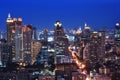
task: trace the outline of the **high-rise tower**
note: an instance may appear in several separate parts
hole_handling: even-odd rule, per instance
[[[116,23],[115,30],[115,42],[116,46],[120,46],[120,24],[118,23]]]
[[[10,14],[9,12],[8,17],[6,21],[7,25],[7,40],[8,44],[11,44],[13,40],[14,36],[14,32],[15,26],[13,26],[13,21],[10,15]]]
[[[120,53],[120,24],[118,23],[116,23],[114,35],[114,36],[115,41],[114,39],[115,42],[116,51],[119,55]]]
[[[7,43],[12,46],[12,62],[23,62],[23,53],[22,49],[23,47],[23,42],[22,44],[23,40],[22,23],[22,18],[11,18],[10,12],[8,15],[7,21],[6,19],[7,25]]]
[[[56,21],[55,26],[55,31],[54,35],[55,47],[54,45],[55,49],[55,64],[63,63],[62,62],[63,58],[67,55],[69,55],[67,53],[68,49],[67,51],[68,47],[68,40],[66,36],[65,35],[64,30],[61,23],[59,22],[61,21]]]
[[[24,63],[28,64],[29,62],[31,65],[31,48],[32,34],[32,25],[31,24],[23,26],[22,30],[23,28],[23,51]]]
[[[71,72],[73,68],[71,67],[74,67],[74,64],[72,64],[72,60],[69,54],[68,49],[68,44],[69,46],[68,41],[68,40],[67,36],[66,36],[63,28],[61,23],[59,22],[61,21],[56,21],[55,26],[54,40],[55,58],[54,57],[55,61],[54,59],[55,63],[55,72],[56,76],[55,74],[55,80],[63,80],[61,79],[68,80],[72,80],[72,79],[71,75],[72,76]]]
[[[22,44],[23,40],[22,27],[22,18],[17,18],[19,19],[13,18],[13,22],[15,27],[15,61],[18,62],[22,62],[23,60],[23,53],[22,49],[23,43]]]
[[[13,22],[13,18],[12,20],[11,16],[9,12],[8,17],[6,21],[7,25],[7,43],[12,46],[12,61],[16,60],[15,59],[15,27]]]
[[[90,28],[85,22],[84,31],[84,36],[86,44],[88,41],[89,43],[91,33],[90,32]]]

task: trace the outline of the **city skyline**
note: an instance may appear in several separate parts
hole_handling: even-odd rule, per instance
[[[114,28],[115,23],[120,21],[120,9],[119,11],[120,4],[119,6],[120,1],[118,0],[108,0],[110,1],[104,0],[97,1],[93,0],[91,1],[87,0],[81,1],[77,0],[75,1],[71,0],[67,1],[69,0],[63,1],[65,0],[58,1],[60,0],[54,1],[55,0],[51,1],[45,0],[40,1],[36,0],[38,1],[29,0],[29,3],[28,1],[18,0],[17,1],[13,0],[14,1],[1,0],[0,3],[1,4],[0,7],[1,7],[0,12],[1,12],[0,17],[0,31],[5,31],[6,29],[6,21],[8,13],[11,13],[11,16],[12,18],[17,17],[17,18],[19,17],[23,18],[23,24],[31,24],[38,29],[45,29],[43,28],[53,29],[54,24],[56,20],[60,20],[65,28],[77,28],[82,27],[83,29],[85,21],[90,27],[91,27],[94,29],[100,29],[105,26],[109,27],[110,28]]]

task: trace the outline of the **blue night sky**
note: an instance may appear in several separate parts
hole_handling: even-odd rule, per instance
[[[114,28],[114,26],[116,22],[120,22],[120,0],[0,0],[0,31],[6,29],[6,19],[9,12],[10,12],[12,17],[22,17],[23,19],[23,24],[32,24],[39,29],[48,28],[53,29],[54,24],[56,20],[60,20],[65,28],[79,28],[80,26],[83,27],[85,22],[91,27],[95,29],[99,29],[105,26],[112,28]]]

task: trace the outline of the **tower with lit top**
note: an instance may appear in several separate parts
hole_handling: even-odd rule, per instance
[[[14,31],[13,31],[15,27],[13,25],[13,18],[12,20],[11,16],[9,12],[8,17],[6,21],[7,25],[7,40],[8,44],[11,44],[13,40],[14,35],[13,37],[14,34]]]
[[[7,25],[7,43],[12,46],[12,61],[15,60],[15,28],[13,20],[11,17],[10,13],[9,12],[8,17],[6,21]]]
[[[115,42],[116,46],[120,46],[120,24],[118,23],[116,23],[115,28],[115,35],[114,39],[115,37]]]
[[[90,31],[90,27],[86,24],[88,23],[85,23],[84,28],[84,36],[86,37],[86,41],[89,41],[90,39],[90,35],[91,35]]]
[[[56,64],[61,63],[63,57],[64,59],[65,55],[67,55],[67,54],[68,40],[66,36],[65,35],[64,30],[61,23],[59,22],[61,21],[56,21],[55,26],[54,24],[55,28],[54,38],[55,50],[55,62]]]
[[[6,21],[7,25],[7,43],[12,46],[12,62],[21,62],[23,59],[22,54],[22,50],[21,52],[22,48],[22,45],[23,47],[22,42],[23,41],[22,34],[22,18],[11,18],[11,16],[9,12],[8,17]]]
[[[55,56],[54,57],[55,61],[54,59],[55,63],[55,73],[56,75],[55,76],[56,80],[60,79],[61,80],[64,75],[64,79],[67,80],[72,80],[71,77],[71,73],[72,75],[71,71],[73,68],[72,67],[76,64],[72,64],[70,54],[69,56],[68,47],[68,40],[67,36],[66,36],[61,22],[60,21],[56,21],[55,25],[53,26],[55,27],[54,30],[55,34],[54,32],[54,42]]]
[[[120,54],[120,24],[118,23],[116,23],[115,28],[114,35],[114,39],[116,50],[117,53]]]

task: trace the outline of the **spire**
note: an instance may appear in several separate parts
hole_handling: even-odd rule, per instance
[[[82,32],[81,26],[76,32],[77,34],[81,34]]]
[[[90,29],[90,28],[87,24],[87,22],[86,24],[85,22],[84,29]]]
[[[87,23],[85,23],[85,28],[87,25]]]
[[[13,22],[12,18],[11,17],[10,13],[8,13],[8,17],[6,21],[7,22]]]
[[[82,30],[80,26],[79,29],[80,30]]]
[[[11,16],[9,12],[8,14],[8,18],[11,18]]]

